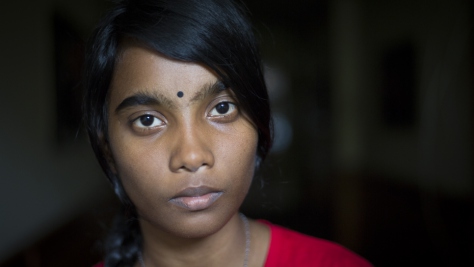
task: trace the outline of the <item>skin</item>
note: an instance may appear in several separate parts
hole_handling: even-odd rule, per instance
[[[127,193],[137,209],[144,240],[143,254],[146,266],[243,266],[245,242],[244,226],[238,215],[238,210],[248,191],[254,172],[258,137],[255,127],[238,106],[231,89],[222,85],[215,74],[207,68],[197,64],[182,62],[170,59],[136,43],[128,43],[123,46],[121,55],[116,64],[109,93],[109,131],[107,140],[104,144],[112,170],[119,176]],[[219,192],[219,197],[208,208],[191,210],[169,201],[185,188],[207,186]],[[248,266],[262,266],[267,253],[269,236],[268,229],[258,222],[251,221],[250,225],[252,245]],[[181,98],[176,95],[178,91],[185,93]]]

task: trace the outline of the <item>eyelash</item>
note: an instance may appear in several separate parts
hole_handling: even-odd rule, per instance
[[[143,115],[142,115],[132,121],[132,126],[140,131],[148,131],[162,126],[165,124],[163,120],[153,115],[149,114],[145,114]],[[147,126],[143,124],[146,122],[142,121],[146,119],[152,119],[151,124]],[[158,125],[154,125],[157,123],[158,123]]]
[[[238,113],[238,108],[236,104],[229,101],[222,101],[213,106],[213,107],[207,116],[212,119],[222,122],[228,122],[233,121]],[[166,124],[164,120],[154,115],[150,114],[143,114],[131,121],[131,125],[133,129],[139,133],[147,133],[155,130],[162,127]],[[152,120],[148,126],[144,124],[146,119],[150,120],[151,118]],[[219,108],[223,108],[224,110],[218,111]]]
[[[209,114],[209,117],[226,117],[231,115],[235,112],[237,112],[237,108],[236,104],[233,103],[228,101],[222,101],[215,105],[208,114]],[[221,112],[217,109],[219,108],[223,108],[224,109],[223,113],[219,113]],[[213,114],[214,112],[215,111],[220,114]]]

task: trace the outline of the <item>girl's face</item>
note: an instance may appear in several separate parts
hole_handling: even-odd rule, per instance
[[[254,126],[240,109],[230,88],[225,88],[214,73],[200,65],[172,60],[139,45],[126,45],[116,65],[110,88],[108,112],[109,132],[107,147],[109,160],[112,170],[119,176],[127,193],[135,205],[142,222],[154,226],[155,229],[184,237],[198,237],[208,235],[222,228],[238,210],[249,188],[254,172],[258,134]]]

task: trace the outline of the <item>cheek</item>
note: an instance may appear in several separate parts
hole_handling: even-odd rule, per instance
[[[151,153],[158,150],[153,149],[153,144],[145,145],[132,139],[122,140],[117,138],[111,140],[112,154],[114,158],[116,172],[120,178],[126,192],[133,199],[133,195],[145,193],[148,189],[155,188],[156,181],[157,177],[162,177],[161,172],[166,169],[162,165],[166,160],[162,153]]]
[[[240,181],[243,186],[249,185],[253,177],[255,167],[257,144],[257,135],[256,131],[252,129],[246,129],[247,131],[231,136],[227,141],[228,146],[223,147],[223,158],[226,158],[225,163],[228,172],[241,176],[236,178],[234,182]]]
[[[172,134],[162,136],[157,139],[146,141],[142,139],[131,138],[127,134],[109,135],[111,151],[115,164],[115,168],[127,193],[134,203],[142,198],[153,198],[166,193],[167,188],[175,186],[177,179],[169,179],[171,174],[169,167],[170,156],[173,149],[172,140],[177,136]],[[232,195],[238,199],[246,195],[252,181],[255,165],[258,138],[256,130],[252,126],[241,123],[223,131],[213,131],[208,132],[205,143],[212,152],[215,159],[215,164],[209,171],[210,176],[220,180],[215,183],[231,189]]]

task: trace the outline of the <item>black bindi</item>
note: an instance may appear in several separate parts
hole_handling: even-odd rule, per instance
[[[184,94],[182,91],[179,91],[177,94],[178,97],[181,98],[185,95]]]

